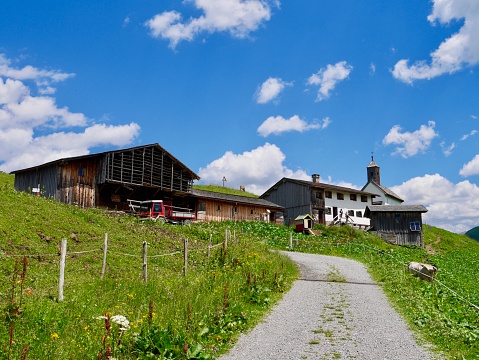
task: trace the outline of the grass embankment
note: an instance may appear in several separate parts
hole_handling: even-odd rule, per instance
[[[224,351],[239,333],[255,325],[264,313],[290,286],[298,271],[288,259],[269,251],[265,243],[243,232],[233,223],[197,224],[185,227],[139,221],[132,217],[108,215],[99,210],[78,208],[13,190],[13,177],[0,173],[0,359],[108,359],[166,358],[187,359],[207,359]],[[68,239],[63,301],[58,301],[58,292],[61,238]],[[100,280],[105,232],[109,241],[105,277]],[[143,280],[142,243],[147,241],[147,283]],[[183,275],[183,247],[185,237],[188,241],[187,275]],[[225,251],[223,245],[212,248],[208,257],[208,245],[222,244],[228,230],[231,234]]]
[[[412,328],[447,357],[451,359],[479,359],[479,291],[477,279],[479,272],[479,243],[463,235],[455,234],[435,227],[424,225],[425,249],[414,247],[403,247],[388,245],[372,234],[353,230],[349,227],[317,227],[318,236],[295,234],[293,244],[293,251],[341,256],[358,260],[365,264],[376,281],[381,284],[394,306],[406,319]],[[260,238],[267,237],[269,247],[277,249],[289,249],[289,230],[283,227],[272,227],[268,224],[256,223],[245,224]],[[412,261],[424,262],[436,265],[439,269],[434,283],[427,282],[413,276],[406,270],[407,264]]]
[[[252,193],[236,189],[214,185],[193,185],[194,189],[202,190],[220,193],[231,195],[235,195],[240,196],[252,198],[258,198],[258,196]]]
[[[375,236],[346,227],[318,228],[318,236],[294,234],[294,247],[290,248],[290,228],[257,222],[197,224],[187,227],[142,223],[128,217],[111,217],[98,210],[85,210],[13,191],[13,177],[0,173],[0,282],[0,307],[2,311],[0,326],[0,358],[21,359],[25,350],[28,358],[42,359],[59,358],[69,359],[105,357],[109,346],[115,358],[203,358],[214,357],[226,349],[241,331],[253,326],[290,285],[297,272],[289,261],[267,250],[280,249],[343,256],[361,261],[368,267],[374,279],[381,284],[394,305],[416,331],[451,359],[475,359],[479,357],[479,311],[472,305],[479,305],[479,289],[476,284],[479,271],[479,244],[467,237],[424,225],[426,249],[392,246],[384,243]],[[434,284],[411,276],[405,269],[410,261],[429,262],[440,268]],[[58,289],[59,247],[61,238],[68,238],[64,301],[57,302]],[[238,242],[230,240],[225,257],[221,246],[212,249],[210,259],[206,249],[211,237],[213,245],[224,241],[226,229],[236,236]],[[104,281],[100,279],[104,233],[109,235],[108,265]],[[141,249],[142,241],[148,241],[148,282],[143,284]],[[110,317],[111,329],[100,316],[124,315],[129,319],[130,330],[120,331],[117,318]],[[188,276],[183,276],[183,238],[189,238]],[[23,255],[27,255],[26,273],[23,269]]]

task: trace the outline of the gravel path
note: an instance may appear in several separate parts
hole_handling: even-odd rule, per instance
[[[425,348],[418,345],[406,324],[392,308],[380,287],[375,284],[361,263],[347,259],[329,256],[288,252],[284,252],[300,266],[302,275],[293,285],[291,289],[276,306],[268,317],[248,334],[242,335],[230,353],[222,356],[219,360],[318,359],[395,359],[422,360],[436,358]]]

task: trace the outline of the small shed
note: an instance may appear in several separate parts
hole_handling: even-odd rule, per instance
[[[313,226],[314,219],[310,214],[306,214],[304,215],[300,215],[298,216],[294,219],[295,231],[300,232],[308,233],[312,231],[309,230],[312,230]]]
[[[422,226],[422,213],[429,211],[422,205],[368,205],[365,212],[365,216],[370,218],[370,232],[376,233],[385,242],[398,245],[415,245],[423,247],[424,245]]]

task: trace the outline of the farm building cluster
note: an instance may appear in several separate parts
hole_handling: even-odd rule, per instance
[[[123,211],[129,211],[174,222],[191,221],[262,221],[294,225],[295,221],[303,222],[302,229],[312,227],[313,223],[328,225],[348,225],[377,233],[385,241],[396,244],[423,244],[421,214],[427,211],[422,205],[410,206],[402,205],[403,199],[380,183],[380,170],[373,157],[367,168],[367,184],[360,190],[323,183],[319,174],[313,174],[310,181],[287,178],[280,179],[258,198],[227,194],[193,188],[194,181],[199,180],[199,176],[157,143],[135,147],[81,156],[60,159],[36,166],[11,172],[15,175],[15,188],[20,191],[33,192],[58,201],[83,207],[97,207]]]

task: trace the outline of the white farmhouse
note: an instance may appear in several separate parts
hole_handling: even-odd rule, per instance
[[[259,197],[279,205],[285,208],[284,217],[286,225],[291,225],[296,217],[305,214],[311,214],[317,223],[324,224],[347,223],[354,226],[369,227],[369,219],[363,216],[367,205],[373,205],[373,200],[376,195],[370,192],[323,183],[321,183],[319,174],[314,174],[311,181],[307,181],[288,178],[283,178],[266,191],[266,192]]]

